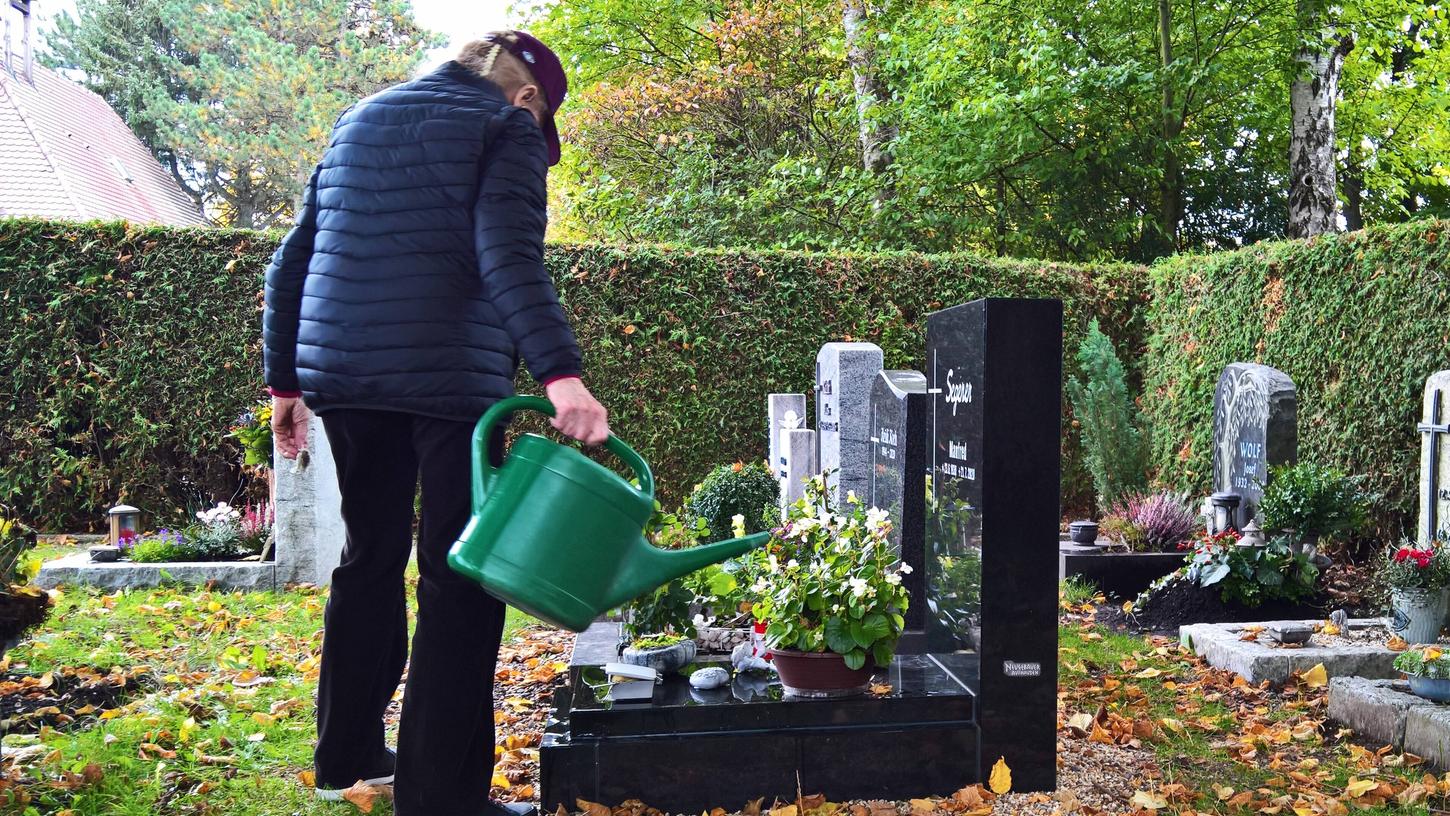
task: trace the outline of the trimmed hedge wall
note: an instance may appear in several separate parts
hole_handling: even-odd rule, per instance
[[[120,224],[0,220],[0,387],[0,501],[13,501],[26,519],[51,530],[93,527],[106,507],[121,497],[158,518],[180,514],[187,505],[232,495],[238,480],[239,452],[225,436],[228,426],[260,393],[261,272],[280,234],[227,230],[143,228]],[[612,413],[612,426],[652,461],[666,501],[676,501],[715,464],[763,456],[765,393],[808,390],[814,379],[814,357],[822,342],[847,338],[879,343],[888,367],[923,367],[925,315],[935,309],[983,296],[1053,296],[1065,300],[1068,351],[1076,347],[1090,317],[1097,316],[1130,362],[1146,343],[1144,269],[1125,265],[1069,265],[953,255],[836,255],[554,245],[547,256],[586,354],[587,381]],[[1065,446],[1065,502],[1089,504],[1072,434]]]
[[[1382,535],[1399,535],[1417,514],[1420,437],[1416,432],[1425,378],[1450,364],[1450,222],[1418,221],[1302,242],[1261,243],[1239,251],[1168,259],[1151,269],[1152,297],[1148,318],[1153,330],[1145,373],[1144,405],[1154,422],[1154,458],[1160,480],[1202,494],[1211,483],[1212,400],[1219,372],[1229,362],[1253,360],[1289,373],[1298,388],[1299,457],[1364,475],[1385,500],[1377,519]]]

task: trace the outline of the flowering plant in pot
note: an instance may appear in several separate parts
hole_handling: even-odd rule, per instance
[[[888,666],[904,629],[908,595],[901,578],[913,568],[898,559],[889,540],[890,524],[885,510],[865,508],[853,492],[840,512],[830,506],[822,476],[810,479],[803,498],[787,509],[785,518],[766,549],[756,552],[758,576],[751,588],[753,615],[766,625],[766,640],[786,692],[804,696],[830,696],[860,692],[869,680],[874,665]]]
[[[1391,591],[1391,629],[1409,643],[1431,643],[1437,639],[1446,614],[1446,601],[1443,589],[1450,580],[1450,558],[1445,548],[1433,545],[1422,546],[1406,542],[1387,549],[1380,564],[1379,575]]]
[[[1397,656],[1393,667],[1407,676],[1413,693],[1424,698],[1441,702],[1450,702],[1450,654],[1436,646],[1422,646],[1409,649]]]

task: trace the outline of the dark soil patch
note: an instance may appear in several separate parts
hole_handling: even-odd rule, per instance
[[[42,622],[50,612],[51,600],[47,593],[33,587],[23,587],[7,591],[0,591],[0,643],[8,642],[20,637],[26,631]]]
[[[1190,581],[1174,581],[1154,594],[1144,606],[1126,614],[1120,606],[1103,606],[1097,612],[1097,621],[1117,631],[1158,634],[1176,637],[1180,626],[1195,623],[1232,623],[1292,619],[1328,618],[1331,600],[1319,597],[1309,602],[1270,601],[1253,608],[1224,602],[1216,588],[1205,589]]]
[[[81,727],[98,718],[103,711],[117,708],[130,698],[149,689],[154,683],[147,674],[110,672],[82,667],[78,669],[67,668],[39,675],[10,673],[0,674],[0,722],[7,733],[37,733],[43,725],[62,730]]]

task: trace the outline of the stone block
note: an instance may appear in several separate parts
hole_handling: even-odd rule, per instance
[[[1291,649],[1275,648],[1253,641],[1240,641],[1240,635],[1247,626],[1271,627],[1306,623],[1306,621],[1268,621],[1259,623],[1195,624],[1180,628],[1180,640],[1213,666],[1240,674],[1249,682],[1256,685],[1266,680],[1276,685],[1286,682],[1296,672],[1304,672],[1322,663],[1329,677],[1361,677],[1373,679],[1388,679],[1400,676],[1392,667],[1396,654],[1383,646],[1310,647]],[[1351,629],[1385,624],[1381,619],[1352,619]]]
[[[1404,751],[1423,757],[1439,768],[1450,768],[1450,708],[1414,697],[1419,704],[1407,707],[1404,734],[1401,746]]]
[[[1398,749],[1406,744],[1408,721],[1411,713],[1424,708],[1434,708],[1433,704],[1409,693],[1407,683],[1395,680],[1354,677],[1336,677],[1330,681],[1328,712],[1330,718],[1345,725],[1367,740],[1393,746]]]
[[[99,563],[91,561],[86,553],[77,553],[46,563],[34,581],[38,587],[48,589],[63,585],[89,585],[111,590],[152,587],[169,581],[193,586],[213,585],[223,589],[269,591],[278,588],[275,566],[272,562],[189,562],[145,563],[123,562]]]

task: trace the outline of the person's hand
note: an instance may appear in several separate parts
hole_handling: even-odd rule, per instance
[[[552,426],[562,433],[587,445],[597,445],[605,442],[610,433],[607,421],[607,411],[592,395],[580,379],[571,377],[555,381],[546,386],[546,393],[555,410],[555,416],[551,421]]]
[[[273,397],[271,427],[277,447],[283,457],[290,460],[296,459],[300,451],[305,449],[309,421],[311,413],[301,398]]]

